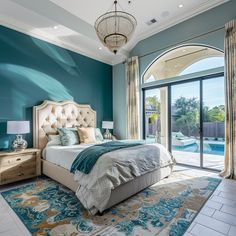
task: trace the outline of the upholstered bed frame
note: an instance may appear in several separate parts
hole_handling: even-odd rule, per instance
[[[72,101],[55,102],[46,100],[41,105],[33,107],[33,142],[35,148],[43,149],[47,143],[46,133],[56,134],[56,127],[74,127],[78,126],[89,127],[96,127],[96,112],[88,105],[80,105]],[[104,210],[124,200],[149,186],[170,175],[173,166],[168,166],[148,173],[122,185],[113,190],[109,201],[107,205],[103,210]],[[42,159],[42,173],[66,186],[75,192],[79,186],[78,182],[74,181],[74,175],[64,168]]]
[[[81,105],[71,101],[56,102],[45,100],[42,104],[38,106],[34,106],[33,111],[33,137],[34,147],[41,149],[45,147],[47,143],[47,139],[46,134],[49,133],[53,134],[57,133],[57,127],[74,127],[78,126],[87,127],[96,127],[96,112],[88,105]]]

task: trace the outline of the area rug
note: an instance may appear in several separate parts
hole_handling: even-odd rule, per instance
[[[69,236],[81,235],[82,236],[106,236],[104,235],[115,236],[121,235],[130,236],[166,235],[175,236],[180,236],[184,234],[196,215],[218,185],[221,180],[217,178],[205,177],[193,177],[181,174],[175,173],[172,176],[146,189],[125,201],[107,211],[102,215],[90,216],[79,201],[73,192],[56,182],[50,179],[39,179],[34,182],[2,193],[2,195],[31,233],[36,236],[47,235],[56,236],[60,235]]]

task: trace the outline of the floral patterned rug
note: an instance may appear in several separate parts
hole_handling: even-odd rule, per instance
[[[73,236],[78,235],[89,236],[93,235],[100,236],[110,235],[117,236],[121,235],[130,236],[166,235],[175,236],[183,235],[205,202],[219,184],[221,180],[217,178],[205,177],[197,177],[189,176],[177,173],[173,173],[169,178],[165,179],[141,192],[107,211],[102,215],[90,216],[81,204],[73,192],[56,182],[50,179],[40,179],[34,182],[2,193],[2,195],[31,233],[36,236],[46,235],[57,236],[55,235]]]

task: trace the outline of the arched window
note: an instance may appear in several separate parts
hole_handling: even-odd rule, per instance
[[[186,45],[171,50],[163,54],[152,63],[147,69],[144,74],[142,87],[143,95],[143,129],[144,137],[147,142],[157,142],[169,148],[169,150],[175,158],[177,163],[219,170],[223,169],[224,164],[225,122],[225,105],[224,74],[223,70],[224,64],[224,53],[211,47],[196,45]]]
[[[143,82],[146,83],[175,77],[177,76],[189,74],[215,68],[224,66],[224,54],[220,51],[210,47],[204,46],[188,45],[190,46],[182,46],[169,51],[161,56],[149,67],[145,73],[143,78]]]

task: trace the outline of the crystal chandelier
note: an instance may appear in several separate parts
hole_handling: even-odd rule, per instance
[[[100,16],[96,21],[94,26],[97,34],[100,40],[103,44],[105,46],[112,52],[116,54],[118,50],[128,42],[134,32],[137,25],[137,22],[134,16],[126,12],[117,10],[117,6],[118,2],[114,0],[114,6],[115,10],[113,11],[109,11],[106,13]]]

